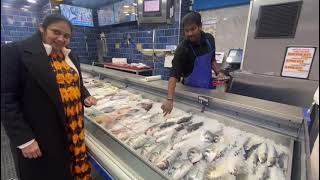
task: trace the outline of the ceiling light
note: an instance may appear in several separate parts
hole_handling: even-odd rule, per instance
[[[125,11],[122,13],[127,14],[129,13]]]
[[[30,6],[26,5],[24,5],[24,8],[30,8]]]
[[[10,6],[6,5],[1,6],[5,8],[10,8]]]
[[[21,8],[21,10],[26,11],[27,11],[29,10],[25,8]]]
[[[122,6],[125,8],[129,8],[129,6],[127,5]]]
[[[27,0],[27,2],[32,3],[37,3],[36,0]]]
[[[55,9],[59,9],[59,6],[55,6]]]
[[[124,14],[127,16],[131,15],[127,13],[128,14]]]
[[[133,6],[137,6],[137,4],[136,3],[132,3]]]

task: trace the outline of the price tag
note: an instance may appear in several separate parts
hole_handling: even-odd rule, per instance
[[[198,103],[204,106],[209,106],[209,98],[204,96],[198,96]]]

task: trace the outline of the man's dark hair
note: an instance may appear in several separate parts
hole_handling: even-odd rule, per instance
[[[70,26],[71,30],[72,33],[73,27],[71,23],[67,18],[62,15],[58,14],[51,14],[47,16],[46,16],[42,24],[40,25],[45,29],[49,28],[47,27],[54,23],[56,23],[60,21],[62,21],[66,23]]]
[[[182,22],[182,26],[185,27],[187,25],[196,24],[197,26],[201,26],[202,24],[201,20],[201,16],[200,13],[192,11],[193,12],[190,12],[183,17]]]

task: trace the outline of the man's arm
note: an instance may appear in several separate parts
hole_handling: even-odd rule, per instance
[[[220,72],[220,68],[215,59],[214,61],[213,59],[212,64],[212,68],[214,71],[217,76]]]
[[[175,90],[177,79],[175,77],[171,77],[169,78],[168,87],[168,94],[167,99],[172,99],[174,98]]]
[[[168,93],[167,98],[163,104],[161,108],[162,108],[164,115],[164,116],[171,113],[171,112],[173,108],[173,102],[174,98],[175,90],[177,79],[174,77],[170,77],[168,83]]]

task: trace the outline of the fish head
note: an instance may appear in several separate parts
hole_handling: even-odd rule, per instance
[[[203,154],[204,159],[208,162],[211,162],[213,160],[215,152],[213,148],[214,147],[210,147],[206,148]]]

